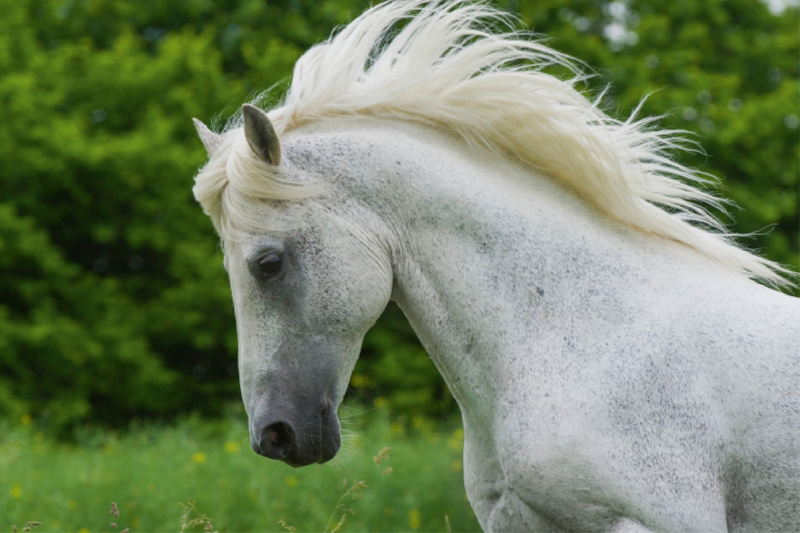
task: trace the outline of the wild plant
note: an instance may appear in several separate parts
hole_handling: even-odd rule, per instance
[[[111,502],[111,507],[109,513],[115,518],[119,518],[120,514],[119,508],[115,502]],[[110,523],[110,528],[114,529],[118,526],[115,522]],[[130,529],[126,528],[119,532],[122,533],[129,533]]]
[[[204,513],[200,513],[196,507],[196,500],[192,499],[185,503],[179,503],[183,509],[182,515],[180,519],[181,527],[180,533],[184,533],[190,531],[197,526],[201,526],[204,531],[211,533],[220,533],[214,529],[214,521]]]
[[[22,531],[30,531],[43,523],[36,521],[28,521],[25,527],[23,527]],[[12,525],[12,533],[17,533],[17,527],[16,525]]]

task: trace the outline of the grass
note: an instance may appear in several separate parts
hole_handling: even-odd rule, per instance
[[[247,531],[330,531],[345,517],[339,531],[463,531],[481,530],[465,497],[461,465],[463,433],[455,422],[443,429],[421,419],[407,425],[389,422],[383,415],[370,413],[354,417],[361,425],[345,438],[342,451],[333,463],[297,469],[257,456],[250,448],[245,421],[238,419],[210,422],[191,417],[171,427],[144,427],[121,434],[88,429],[77,434],[77,444],[56,443],[34,428],[36,423],[25,425],[5,423],[0,426],[0,530],[11,531],[12,523],[21,528],[32,520],[42,522],[36,532],[53,531],[93,532],[98,531],[202,531],[208,527],[221,533]],[[118,505],[119,517],[109,515],[112,500]],[[185,523],[202,516],[208,521],[197,521],[193,530]]]

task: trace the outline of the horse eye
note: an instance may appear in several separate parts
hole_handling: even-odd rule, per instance
[[[274,253],[270,253],[259,260],[258,262],[261,273],[266,277],[272,276],[280,272],[282,265],[282,261],[281,257]]]

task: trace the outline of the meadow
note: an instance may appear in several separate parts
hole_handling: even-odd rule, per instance
[[[202,513],[212,520],[213,531],[333,531],[344,512],[348,513],[340,531],[447,531],[446,516],[452,531],[480,531],[464,492],[462,462],[463,432],[458,421],[441,424],[418,418],[404,423],[391,421],[380,410],[367,413],[351,408],[342,416],[346,432],[341,453],[329,464],[297,469],[258,456],[250,449],[245,420],[240,415],[212,421],[190,416],[171,426],[145,425],[118,432],[87,427],[76,432],[72,443],[58,442],[46,436],[29,418],[2,424],[0,437],[0,530],[11,531],[14,524],[20,531],[30,521],[42,522],[34,531],[71,531],[83,533],[102,531],[180,531],[184,505],[193,500],[195,508],[185,521],[199,518]],[[366,487],[352,490],[337,509],[341,496],[360,481]],[[112,500],[119,508],[118,519],[109,514]],[[205,523],[184,530],[203,531]],[[384,460],[376,461],[382,449]]]

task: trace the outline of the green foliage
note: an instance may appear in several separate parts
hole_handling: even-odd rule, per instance
[[[4,370],[0,385],[0,400],[5,411],[18,415],[28,412],[37,412],[57,425],[87,416],[91,408],[90,401],[95,396],[103,397],[126,410],[149,409],[157,411],[164,405],[158,400],[158,393],[168,394],[178,375],[165,369],[148,345],[146,339],[126,313],[132,306],[129,298],[118,289],[119,283],[112,278],[99,279],[66,260],[52,244],[46,232],[36,228],[31,218],[20,218],[9,205],[0,205],[0,261],[4,274],[0,281],[0,364]]]
[[[402,421],[416,415],[423,415],[431,417],[441,417],[456,411],[455,401],[447,389],[439,373],[397,305],[391,302],[379,322],[365,337],[361,355],[351,379],[353,396],[361,402],[370,402],[378,408],[387,403]]]
[[[189,119],[224,118],[255,93],[286,80],[301,52],[368,6],[363,0],[194,0],[150,2],[131,0],[0,0],[0,107],[0,268],[0,414],[16,417],[31,414],[42,427],[64,428],[89,419],[117,425],[135,416],[169,416],[192,410],[218,415],[222,400],[238,397],[235,326],[229,292],[212,226],[191,197],[192,177],[206,156]],[[742,233],[770,230],[744,242],[798,270],[798,160],[798,8],[774,16],[759,0],[632,0],[628,2],[540,0],[533,2],[505,2],[529,26],[552,37],[551,45],[598,69],[586,90],[596,92],[611,83],[603,103],[624,118],[648,92],[641,114],[667,114],[663,126],[694,131],[707,154],[685,156],[687,162],[724,180],[725,192],[742,207],[733,230]],[[441,416],[454,411],[454,403],[436,370],[395,306],[368,335],[351,385],[356,398],[381,405],[387,401],[396,414]]]

